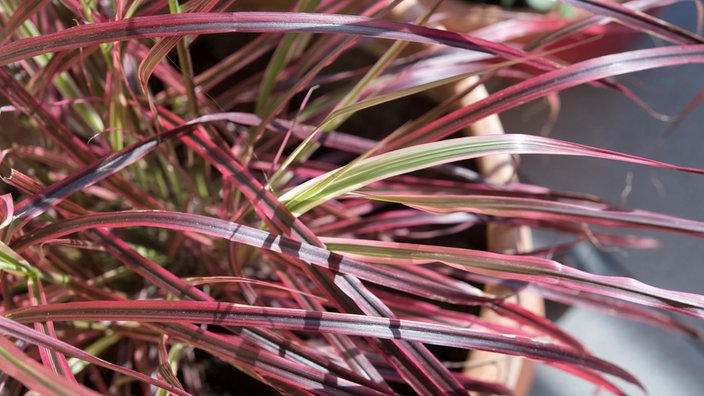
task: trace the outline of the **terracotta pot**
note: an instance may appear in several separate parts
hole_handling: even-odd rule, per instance
[[[529,392],[533,376],[533,362],[525,358],[475,350],[469,357],[469,363],[464,373],[473,378],[501,383],[513,389],[515,395],[525,395]],[[501,253],[514,253],[530,251],[533,247],[531,232],[528,227],[499,224],[490,224],[487,233],[488,250]],[[503,184],[517,181],[515,170],[515,159],[509,155],[493,155],[477,159],[480,173],[490,181]],[[467,135],[479,136],[505,133],[498,115],[493,115],[475,123],[464,131]],[[544,301],[538,293],[523,291],[510,298],[511,302],[517,303],[535,313],[544,316]],[[484,86],[479,86],[461,99],[459,105],[465,106],[489,96]],[[445,95],[451,95],[477,83],[477,78],[471,77],[446,89]],[[513,325],[512,321],[498,315],[490,309],[483,309],[480,315],[487,319],[507,325]],[[488,286],[486,291],[493,294],[502,294],[503,290],[497,287]]]

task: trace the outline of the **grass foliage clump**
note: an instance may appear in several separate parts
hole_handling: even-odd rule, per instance
[[[470,350],[525,357],[575,374],[614,394],[623,394],[618,381],[640,384],[628,371],[591,354],[579,342],[520,301],[534,295],[615,312],[697,338],[697,331],[661,312],[704,318],[704,296],[660,289],[631,279],[595,275],[557,263],[547,253],[586,243],[633,248],[651,248],[653,240],[612,231],[622,228],[643,228],[703,236],[704,223],[644,211],[619,209],[593,196],[561,192],[517,181],[512,158],[522,154],[582,156],[701,174],[701,170],[533,135],[501,134],[497,116],[528,101],[546,99],[554,106],[561,91],[584,83],[621,93],[647,108],[618,76],[642,70],[704,62],[704,38],[645,13],[660,2],[561,1],[559,9],[542,13],[462,5],[464,12],[481,13],[481,25],[457,24],[450,1],[165,1],[0,1],[0,97],[2,101],[0,228],[0,394],[17,395],[30,390],[49,395],[128,394],[214,394],[229,391],[293,394],[512,394],[514,385],[480,375],[476,367],[494,362],[466,356]],[[573,241],[550,249],[488,251],[497,234],[525,234],[529,228],[558,231]],[[658,47],[614,53],[607,42],[625,29],[658,38]],[[500,80],[506,88],[487,94],[483,83]],[[584,56],[579,45],[596,43],[597,53]],[[502,178],[490,164],[500,163],[509,174]]]

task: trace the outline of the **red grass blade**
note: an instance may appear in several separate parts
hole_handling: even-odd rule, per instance
[[[6,227],[13,221],[14,215],[14,202],[11,194],[7,193],[7,194],[0,195],[0,230]],[[0,158],[0,164],[2,161]]]
[[[590,12],[594,14],[611,18],[619,23],[632,28],[636,30],[645,32],[672,42],[678,44],[684,45],[691,44],[700,44],[704,43],[704,38],[696,34],[687,31],[679,27],[644,13],[638,12],[614,2],[599,0],[558,0],[561,2]]]
[[[552,364],[551,366],[576,376],[590,382],[607,391],[619,396],[627,396],[627,394],[610,382],[605,379],[600,373],[587,369],[581,369],[561,364]],[[600,392],[602,389],[598,389]]]
[[[0,337],[0,371],[16,379],[21,382],[30,389],[46,395],[69,396],[99,396],[100,394],[83,386],[59,376],[50,371],[25,354],[10,341],[4,337]]]
[[[295,354],[291,355],[288,350],[282,351],[279,347],[268,350],[256,344],[241,337],[216,334],[196,326],[183,323],[152,323],[146,325],[155,329],[161,334],[168,334],[170,338],[183,341],[235,365],[249,373],[260,377],[282,392],[300,393],[300,389],[309,390],[314,393],[323,393],[334,392],[341,395],[387,395],[387,392],[382,392],[362,382],[355,382],[342,375],[325,367],[310,366],[296,358]],[[283,340],[279,346],[286,344]]]
[[[0,43],[6,42],[24,22],[46,5],[50,0],[25,0],[18,5],[13,12],[9,20],[3,24],[2,30],[0,32]]]
[[[105,368],[125,375],[180,395],[186,396],[189,394],[162,381],[151,377],[139,372],[106,361],[90,354],[81,349],[60,340],[55,337],[48,336],[18,323],[4,316],[0,316],[0,333],[49,349],[56,351],[68,356],[74,357]]]
[[[89,320],[115,320],[166,323],[192,322],[232,326],[265,327],[305,331],[318,331],[392,339],[401,339],[433,344],[480,350],[497,351],[509,354],[518,354],[540,360],[563,363],[577,364],[617,376],[635,384],[639,384],[637,380],[625,371],[585,353],[519,336],[487,333],[482,331],[411,321],[368,316],[278,308],[259,307],[234,304],[174,301],[158,301],[134,300],[126,302],[101,301],[52,304],[39,307],[21,308],[7,314],[9,318],[22,322],[44,321],[49,315],[54,321]]]
[[[493,114],[498,114],[504,111],[535,99],[579,85],[623,74],[662,67],[693,63],[704,63],[704,45],[689,45],[639,50],[610,55],[584,61],[542,74],[499,91],[482,100],[451,113],[395,141],[385,148],[388,150],[429,141],[436,141],[464,128],[477,121]]]
[[[661,312],[657,312],[646,308],[592,294],[576,292],[572,291],[566,292],[562,288],[550,285],[539,285],[540,293],[550,300],[560,302],[572,306],[583,306],[602,311],[606,313],[631,320],[649,324],[655,326],[696,339],[704,340],[704,332],[698,328],[687,324]]]
[[[416,252],[417,262],[442,261],[452,265],[471,268],[475,271],[500,278],[551,284],[555,282],[573,288],[614,298],[704,318],[704,296],[655,288],[632,279],[594,275],[564,266],[554,261],[532,257],[519,257],[455,248],[363,240],[344,240],[342,246],[336,239],[326,239],[327,243],[340,248],[351,249],[356,245],[360,246],[362,252],[370,252],[375,247],[398,251],[400,255]],[[16,240],[12,247],[19,252],[31,245],[81,230],[96,228],[143,226],[159,227],[200,233],[282,253],[328,269],[415,294],[423,292],[417,287],[424,283],[420,280],[409,289],[408,284],[412,279],[407,275],[401,283],[391,275],[372,266],[336,254],[326,249],[272,234],[243,225],[198,215],[160,211],[125,211],[112,213],[96,214],[56,222],[36,230]],[[440,296],[443,300],[452,301],[459,296],[466,301],[468,296],[455,288],[444,285],[435,284],[429,289],[434,297]],[[367,253],[364,260],[370,260],[374,257]]]
[[[58,375],[73,383],[77,383],[75,378],[64,355],[54,350],[39,346],[39,350],[41,358],[43,364],[53,372]],[[40,279],[29,279],[27,284],[31,297],[31,302],[34,306],[47,304],[47,299]],[[35,323],[35,329],[51,338],[57,338],[53,321],[46,321],[45,323]]]
[[[231,32],[296,32],[344,34],[431,44],[441,44],[459,48],[488,53],[509,59],[528,58],[526,54],[511,47],[461,34],[409,24],[388,21],[352,15],[278,12],[240,12],[238,13],[195,13],[172,15],[158,15],[76,26],[62,31],[37,37],[19,40],[0,47],[0,65],[4,65],[41,54],[74,49],[107,42],[135,39]],[[532,58],[525,62],[540,69],[553,69],[552,63]]]
[[[540,48],[588,28],[598,24],[608,23],[610,20],[599,15],[595,15],[578,20],[567,25],[563,28],[554,31],[541,38],[537,41],[527,46],[524,50],[531,51]],[[623,6],[636,12],[646,10],[652,8],[665,6],[684,1],[682,0],[635,0],[624,3]]]
[[[152,46],[148,53],[143,59],[139,66],[138,71],[139,80],[143,88],[143,92],[147,92],[148,81],[158,64],[162,62],[167,56],[170,51],[176,46],[179,41],[183,39],[183,36],[174,36],[161,39]],[[206,13],[214,9],[220,1],[218,0],[199,1],[194,7],[188,7],[188,12],[199,12]],[[183,8],[186,9],[185,5]]]
[[[534,257],[513,256],[467,249],[415,244],[339,238],[323,238],[332,251],[340,251],[351,257],[391,265],[413,265],[442,262],[454,267],[502,279],[511,279],[539,284],[560,285],[566,288],[597,294],[621,300],[681,313],[702,319],[704,315],[704,296],[688,293],[660,289],[629,278],[595,275],[568,267],[551,260]]]
[[[93,228],[109,228],[139,226],[155,226],[178,230],[201,233],[215,237],[228,239],[248,245],[283,253],[337,272],[349,274],[371,282],[377,282],[391,288],[432,298],[440,296],[446,300],[474,304],[481,300],[473,288],[459,290],[455,287],[449,287],[426,279],[405,274],[402,280],[391,270],[349,260],[316,246],[275,235],[243,225],[200,215],[162,211],[124,211],[111,213],[93,214],[55,222],[32,232],[15,240],[11,247],[19,252],[31,246],[75,232]]]
[[[169,271],[138,253],[127,244],[108,231],[103,229],[90,230],[88,237],[98,242],[126,266],[166,292],[182,298],[188,298],[203,301],[214,301],[211,296],[194,287]],[[286,356],[308,366],[334,375],[341,378],[346,378],[359,383],[366,383],[363,379],[306,349],[290,344],[286,349]],[[243,337],[248,338],[255,338],[260,347],[268,347],[272,350],[282,350],[281,345],[288,343],[278,335],[261,330],[256,330],[253,332],[243,331]],[[68,202],[58,204],[64,210],[74,215],[85,215],[87,211]],[[32,184],[24,180],[17,186],[21,189],[31,192],[38,190],[40,186]],[[364,356],[350,358],[359,361],[363,364]],[[379,385],[371,383],[370,387],[375,388]],[[75,284],[67,285],[75,290]],[[106,298],[101,295],[92,298]],[[349,348],[345,351],[353,351]]]
[[[520,218],[551,222],[567,222],[597,224],[607,226],[644,228],[682,233],[698,237],[704,237],[704,222],[671,216],[640,210],[620,210],[605,204],[561,202],[552,200],[488,194],[484,195],[421,195],[369,190],[359,194],[370,199],[403,204],[427,212],[437,214],[450,214],[467,212],[501,217]]]
[[[132,163],[154,149],[163,139],[172,138],[184,133],[193,127],[194,122],[138,143],[110,156],[104,160],[98,161],[22,203],[18,217],[22,219],[31,218],[47,208],[54,205],[69,194],[106,177]],[[305,240],[316,241],[315,236],[287,211],[282,206],[271,193],[265,190],[233,157],[231,153],[225,151],[206,136],[197,132],[193,139],[187,136],[181,137],[204,156],[211,159],[214,165],[221,169],[224,174],[233,176],[243,188],[241,190],[255,204],[255,208],[272,227],[280,232],[288,233],[291,228],[297,231],[297,235]],[[434,368],[435,372],[428,375],[417,375],[407,374],[408,379],[425,378],[434,381],[443,377],[447,383],[431,385],[444,389],[459,387],[459,383],[450,377],[449,372],[421,346],[410,346],[402,347],[394,345],[395,350],[392,354],[406,357],[400,358],[402,367],[415,367]],[[388,310],[354,278],[346,275],[336,276],[336,282],[343,283],[347,294],[355,296],[352,301],[367,303],[366,308],[377,315],[386,316]],[[321,284],[330,284],[322,280]],[[341,296],[338,300],[345,301]]]
[[[17,206],[16,217],[19,221],[33,218],[51,207],[56,205],[71,194],[94,184],[116,173],[139,160],[152,151],[161,143],[192,131],[197,124],[198,120],[136,143],[118,152],[93,162],[79,171],[73,173],[67,178],[56,183],[22,202]]]
[[[234,157],[231,152],[224,150],[205,134],[199,131],[191,137],[186,135],[183,139],[188,145],[210,162],[225,175],[231,178],[240,187],[239,191],[252,203],[257,214],[274,230],[284,235],[293,235],[297,240],[295,245],[304,241],[319,249],[323,250],[317,237],[304,224],[279,202],[273,194],[262,186]],[[401,340],[379,340],[379,346],[387,352],[396,369],[417,391],[430,393],[460,391],[461,385],[441,363],[422,345]],[[311,273],[315,279],[345,311],[385,317],[393,317],[393,313],[356,278],[356,274],[342,273],[333,275],[326,270],[337,270],[336,265],[324,269],[316,266],[311,267]],[[393,282],[403,284],[403,289],[408,289],[412,283],[422,283],[435,288],[427,280],[406,278],[403,282]],[[381,276],[387,279],[394,276],[375,269],[376,277]]]

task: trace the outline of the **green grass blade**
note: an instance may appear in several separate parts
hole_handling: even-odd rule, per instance
[[[40,393],[45,395],[68,396],[99,396],[100,394],[76,383],[61,377],[49,371],[24,353],[5,337],[0,337],[0,370],[23,383],[27,387]]]
[[[380,180],[441,164],[495,154],[545,154],[583,156],[623,161],[703,174],[704,170],[677,166],[606,150],[541,137],[526,135],[496,135],[490,136],[456,138],[399,149],[368,158],[342,170],[335,170],[315,178],[292,189],[281,196],[280,200],[293,212],[300,215],[328,200],[335,198]]]

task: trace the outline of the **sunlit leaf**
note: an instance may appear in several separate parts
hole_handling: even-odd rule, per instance
[[[283,194],[280,199],[295,213],[303,213],[324,202],[382,179],[441,164],[489,155],[504,154],[543,154],[583,156],[622,161],[696,173],[704,173],[704,170],[674,165],[620,153],[537,136],[511,134],[505,135],[482,136],[450,139],[396,150],[371,157],[339,171],[335,170],[308,181]]]

